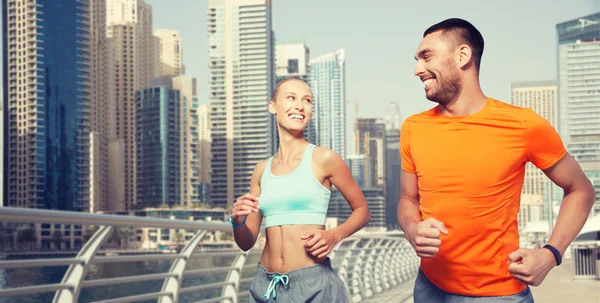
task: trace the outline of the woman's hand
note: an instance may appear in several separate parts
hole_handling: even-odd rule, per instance
[[[258,197],[255,196],[248,193],[237,199],[233,206],[231,215],[232,219],[235,224],[240,224],[245,221],[247,216],[252,212],[258,213],[259,211],[258,201]]]
[[[339,240],[335,234],[331,231],[315,230],[311,232],[306,234],[301,237],[302,240],[308,240],[304,245],[307,251],[313,256],[320,260],[325,258],[332,250],[335,244],[339,242]]]

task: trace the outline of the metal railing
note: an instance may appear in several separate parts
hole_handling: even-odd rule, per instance
[[[574,279],[587,279],[600,280],[600,241],[576,241],[571,244],[572,256],[574,268]]]
[[[0,297],[27,296],[44,293],[54,293],[53,302],[78,302],[82,291],[97,288],[118,286],[122,288],[135,283],[161,283],[160,289],[145,289],[139,294],[111,296],[110,290],[102,292],[107,299],[91,301],[98,303],[118,303],[156,300],[161,303],[180,302],[182,296],[189,294],[200,294],[200,303],[219,302],[237,303],[246,301],[250,284],[257,267],[257,260],[262,250],[251,250],[247,252],[235,250],[207,252],[196,249],[206,233],[216,231],[231,232],[231,226],[227,223],[176,220],[142,217],[14,208],[0,208],[0,222],[70,224],[100,226],[74,257],[18,260],[0,260],[0,270],[69,266],[59,283],[22,286],[0,289]],[[419,260],[407,241],[398,233],[382,233],[372,234],[359,232],[337,244],[330,256],[332,265],[342,279],[353,302],[361,302],[393,288],[416,276]],[[115,227],[129,227],[196,230],[195,234],[178,253],[160,254],[140,254],[109,256],[103,256],[98,252]],[[125,264],[133,262],[162,262],[169,262],[169,269],[162,272],[120,276],[93,277],[92,273],[96,267],[109,264]],[[220,258],[217,265],[204,265],[195,259]],[[185,285],[186,278],[194,280],[199,277],[206,277],[201,284]]]

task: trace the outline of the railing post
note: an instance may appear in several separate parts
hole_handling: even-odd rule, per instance
[[[97,232],[93,234],[93,235],[80,251],[76,258],[82,259],[82,263],[70,265],[61,282],[61,284],[70,284],[74,288],[58,290],[55,295],[53,302],[56,303],[69,303],[78,302],[78,299],[81,288],[81,284],[87,274],[91,262],[100,246],[103,244],[112,230],[112,226],[101,226]]]
[[[392,279],[392,285],[396,286],[402,283],[402,277],[400,276],[400,272],[402,265],[403,260],[401,258],[400,252],[400,248],[402,244],[401,241],[395,241],[393,245],[390,248],[388,252],[388,258],[390,266],[388,268],[388,274]]]
[[[382,285],[383,275],[381,270],[382,266],[381,260],[383,257],[382,251],[377,251],[383,248],[383,243],[387,243],[385,239],[378,239],[372,249],[370,258],[371,259],[372,276],[374,283],[374,288],[376,293],[381,293],[384,288]]]
[[[352,256],[352,252],[356,247],[361,239],[352,238],[348,238],[343,240],[343,241],[339,243],[338,248],[341,247],[341,243],[346,242],[353,242],[348,246],[348,250],[343,256],[339,256],[337,251],[333,254],[333,258],[341,258],[342,261],[338,270],[338,274],[346,286],[346,290],[349,296],[353,295],[350,289],[354,289],[353,285],[351,285],[353,278],[348,272],[349,260]],[[355,302],[359,302],[352,299],[356,299],[360,301],[360,294],[358,294],[359,298],[350,298]]]
[[[398,242],[395,240],[389,240],[382,248],[382,252],[378,259],[380,266],[379,270],[380,270],[384,290],[390,289],[393,283],[395,286],[395,281],[392,282],[393,278],[390,273],[391,267],[391,261],[392,257],[391,255],[392,247]]]
[[[235,258],[232,264],[233,269],[229,271],[226,282],[231,282],[224,286],[222,292],[222,296],[228,298],[221,302],[228,303],[238,303],[239,286],[243,268],[245,264],[246,260],[248,256],[248,252],[244,252],[244,253]]]
[[[170,269],[169,273],[173,273],[177,275],[176,277],[170,277],[166,278],[163,284],[161,292],[167,292],[171,293],[171,296],[164,296],[159,299],[158,303],[174,303],[179,302],[179,292],[183,278],[183,273],[185,269],[187,262],[190,258],[201,239],[203,238],[207,231],[198,231],[194,236],[186,245],[179,254],[179,258],[174,261]]]

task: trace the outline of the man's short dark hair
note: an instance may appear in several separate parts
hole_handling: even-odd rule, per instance
[[[431,26],[424,32],[423,37],[435,32],[441,31],[444,37],[454,41],[456,45],[465,44],[469,46],[472,50],[472,55],[477,69],[479,69],[484,49],[484,40],[481,34],[472,24],[465,20],[457,18],[451,18]]]

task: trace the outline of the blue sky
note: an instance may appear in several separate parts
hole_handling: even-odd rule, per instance
[[[434,106],[424,97],[423,86],[413,74],[415,62],[413,57],[424,30],[431,25],[447,18],[458,17],[469,20],[483,33],[486,44],[482,62],[481,82],[484,92],[489,96],[508,101],[510,81],[551,80],[556,78],[556,24],[600,11],[600,0],[516,0],[494,1],[469,0],[443,1],[438,0],[418,1],[380,0],[376,1],[318,0],[291,1],[287,0],[272,0],[273,29],[277,40],[303,39],[308,45],[312,58],[344,47],[347,59],[347,100],[359,102],[361,117],[383,117],[389,102],[396,101],[400,105],[403,118]],[[200,100],[205,103],[208,97],[207,41],[206,20],[208,1],[184,0],[146,0],[153,8],[154,29],[163,28],[178,30],[183,39],[184,59],[187,74],[197,77]],[[347,110],[350,131],[354,117],[354,106],[350,105]],[[353,142],[350,135],[348,141]]]
[[[312,58],[344,47],[346,54],[347,100],[359,102],[359,116],[370,117],[384,117],[389,101],[399,102],[403,118],[434,106],[424,96],[423,85],[413,74],[415,64],[414,55],[425,29],[431,25],[447,18],[456,17],[463,18],[474,24],[482,33],[486,44],[482,61],[481,84],[486,95],[508,102],[510,81],[554,80],[557,76],[556,49],[556,24],[600,11],[600,0],[515,0],[493,1],[469,0],[445,1],[436,0],[418,1],[380,0],[376,1],[318,0],[291,1],[286,0],[272,0],[273,29],[277,40],[289,40],[302,39],[307,43]],[[208,9],[208,1],[175,0],[145,0],[154,7],[154,28],[165,28],[178,30],[182,35],[186,73],[198,78],[200,99],[207,103],[208,89],[206,13]],[[348,104],[348,143],[353,142],[352,133],[355,106]]]
[[[414,54],[424,31],[428,26],[450,17],[459,17],[471,21],[482,33],[486,43],[482,64],[481,83],[486,95],[508,101],[510,81],[549,80],[556,79],[556,24],[600,11],[600,0],[573,0],[545,1],[522,0],[488,1],[472,0],[450,1],[412,1],[380,0],[371,2],[336,0],[306,0],[302,1],[272,0],[273,29],[277,40],[304,39],[310,49],[311,58],[345,47],[347,62],[347,91],[348,101],[360,101],[360,116],[383,116],[390,101],[399,102],[404,117],[429,108],[434,104],[425,99],[422,84],[413,74],[415,63]],[[165,28],[178,30],[182,36],[186,73],[199,78],[199,89],[201,100],[206,103],[208,86],[206,13],[208,9],[208,1],[175,0],[145,0],[153,6],[154,28]]]

